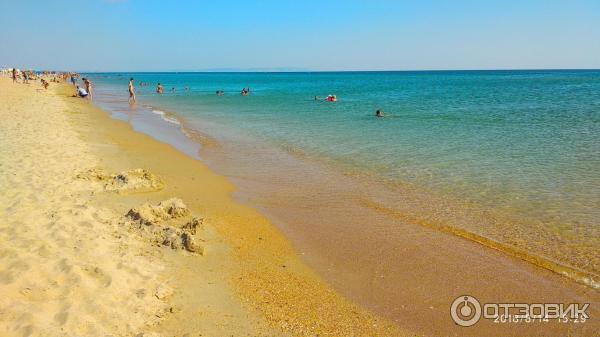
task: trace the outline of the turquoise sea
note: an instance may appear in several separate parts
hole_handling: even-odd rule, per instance
[[[199,156],[218,172],[227,176],[239,187],[239,198],[273,215],[274,220],[297,225],[282,225],[283,232],[298,233],[300,223],[312,223],[311,216],[329,219],[332,227],[361,207],[369,207],[408,222],[425,223],[438,228],[454,228],[460,233],[473,234],[501,244],[506,251],[526,253],[575,272],[580,281],[598,286],[600,270],[600,70],[557,70],[550,71],[326,72],[288,73],[100,73],[86,74],[94,84],[97,103],[131,121],[140,116],[155,116],[199,142]],[[138,102],[134,108],[127,105],[127,80],[133,77],[137,86]],[[157,82],[163,83],[165,94],[157,95],[154,91]],[[337,103],[322,100],[329,94],[336,94]],[[243,87],[251,88],[248,96],[239,95]],[[384,118],[374,117],[378,109],[384,112]],[[224,96],[215,95],[216,90],[224,90]],[[154,127],[155,137],[164,139]]]

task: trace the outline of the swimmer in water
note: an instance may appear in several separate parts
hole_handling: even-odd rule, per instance
[[[383,117],[383,112],[379,110],[377,110],[375,116],[378,117]]]

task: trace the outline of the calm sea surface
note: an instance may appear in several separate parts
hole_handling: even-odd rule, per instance
[[[138,104],[145,113],[159,115],[167,122],[202,135],[221,147],[205,152],[207,159],[218,172],[231,178],[246,195],[245,199],[259,208],[274,211],[304,204],[306,209],[315,209],[314,202],[329,208],[316,213],[323,218],[341,219],[355,208],[366,207],[407,222],[426,223],[432,227],[457,229],[459,233],[472,233],[501,244],[505,248],[536,256],[587,274],[587,283],[599,282],[600,269],[600,71],[492,71],[294,73],[87,73],[95,85],[100,105],[116,111],[127,112],[127,79],[134,76],[136,84],[147,82],[149,86],[137,86]],[[323,99],[329,94],[337,94],[338,102],[315,100],[315,95]],[[157,82],[163,83],[165,94],[161,96],[154,93]],[[291,221],[309,221],[309,215],[298,213]],[[250,87],[250,96],[240,96],[242,87]],[[374,117],[377,108],[385,113],[383,118]],[[276,197],[278,191],[286,191],[284,199]],[[214,95],[217,90],[225,90],[224,96]]]

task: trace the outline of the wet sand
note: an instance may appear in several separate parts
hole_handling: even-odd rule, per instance
[[[525,335],[564,336],[568,331],[574,336],[594,336],[600,329],[598,306],[600,302],[600,291],[512,255],[489,247],[487,242],[480,243],[453,233],[451,229],[438,226],[437,217],[446,218],[456,207],[445,200],[434,198],[408,186],[401,189],[388,189],[367,177],[344,176],[337,171],[282,151],[273,153],[273,148],[262,149],[253,142],[248,147],[242,141],[202,150],[201,154],[215,170],[231,177],[238,188],[235,195],[240,200],[260,210],[290,239],[305,261],[345,296],[411,330],[429,336],[521,336]],[[470,328],[458,328],[449,317],[451,301],[463,294],[469,294],[484,302],[590,303],[591,320],[583,324],[546,323],[524,324],[498,324],[481,322]],[[465,214],[452,214],[457,221],[475,222],[479,219]],[[262,160],[268,161],[267,156],[277,157],[277,167],[256,164]],[[390,201],[399,201],[392,207]]]

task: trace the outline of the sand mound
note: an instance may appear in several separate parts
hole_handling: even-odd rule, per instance
[[[203,219],[196,217],[190,217],[190,212],[181,199],[176,198],[172,198],[161,202],[156,205],[145,204],[139,207],[131,209],[126,215],[127,221],[132,228],[147,239],[156,244],[169,247],[176,250],[185,250],[192,253],[204,255],[204,247],[198,242],[202,240],[196,237],[197,232],[203,229]],[[184,220],[190,218],[187,222]]]
[[[164,188],[164,183],[155,175],[144,169],[134,169],[115,174],[107,174],[104,170],[97,168],[93,168],[77,175],[77,178],[97,182],[101,184],[103,189],[107,191],[113,191],[121,193],[126,192],[147,192],[160,190]]]
[[[189,211],[181,199],[176,198],[172,198],[161,202],[157,205],[144,204],[140,207],[131,209],[127,214],[128,217],[141,223],[148,226],[155,225],[160,225],[161,222],[189,215]]]

